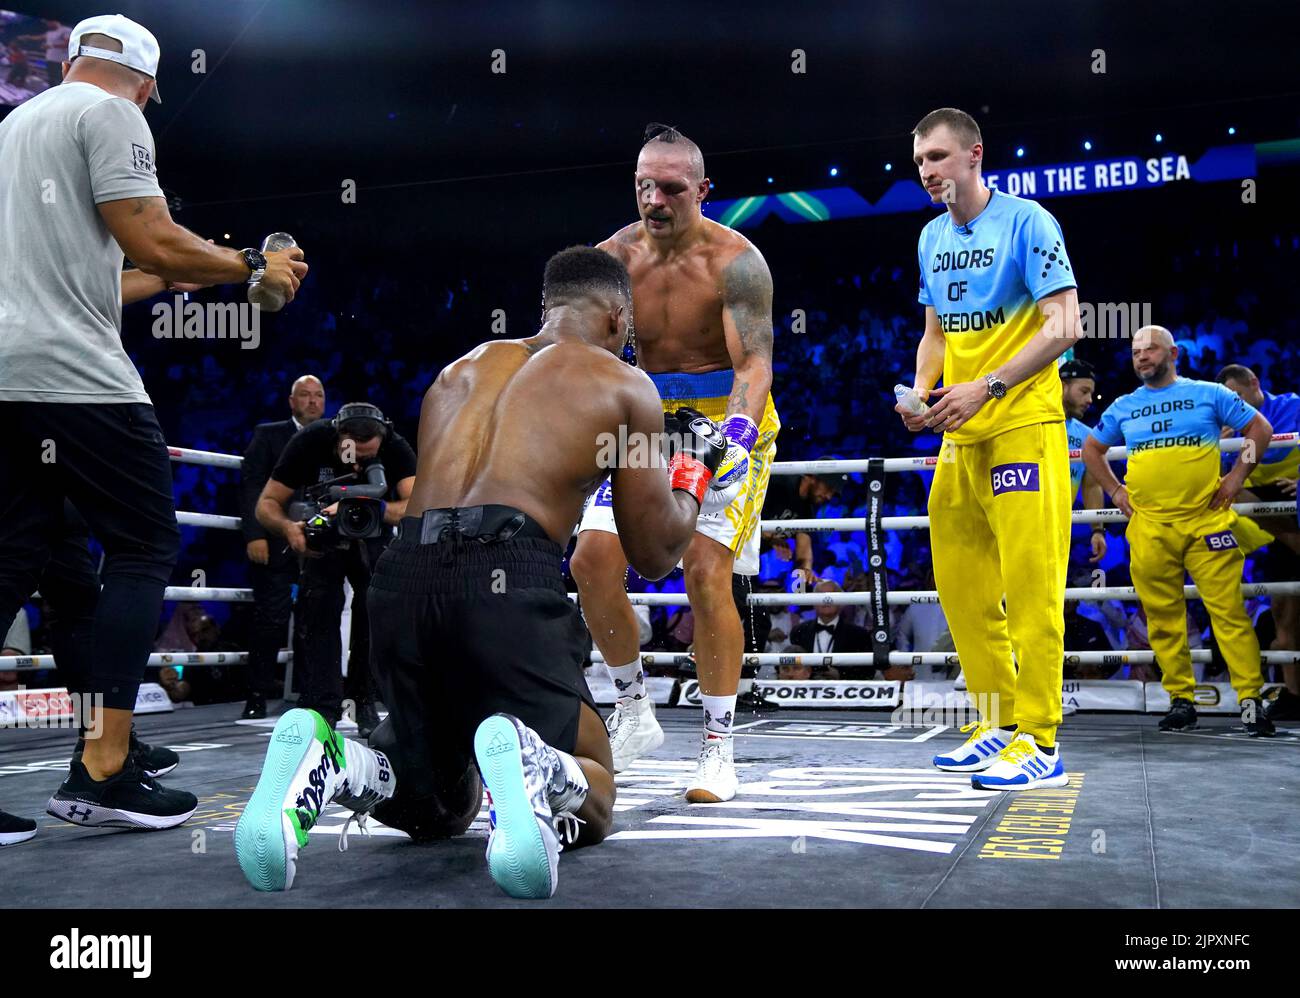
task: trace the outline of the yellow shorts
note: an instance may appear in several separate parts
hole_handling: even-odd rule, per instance
[[[729,548],[735,556],[734,572],[743,575],[756,575],[759,569],[760,527],[762,509],[776,452],[776,440],[781,424],[772,399],[769,393],[759,426],[758,439],[750,455],[750,472],[745,488],[726,509],[698,517],[697,531]],[[730,369],[702,374],[667,373],[649,375],[660,391],[664,412],[674,412],[678,407],[689,406],[720,423],[725,417],[734,375]],[[617,534],[612,507],[612,487],[608,479],[588,500],[578,531],[595,529]]]

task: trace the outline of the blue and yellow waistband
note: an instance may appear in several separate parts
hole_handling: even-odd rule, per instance
[[[733,385],[734,371],[729,368],[716,371],[696,374],[679,372],[651,373],[650,377],[663,400],[692,405],[698,401],[713,401],[729,398]]]
[[[681,405],[696,409],[711,419],[719,422],[726,416],[734,379],[734,369],[723,369],[718,371],[697,374],[676,372],[648,373],[661,397],[665,412],[671,412]],[[772,443],[781,425],[770,392],[766,398],[763,416],[759,424],[760,439],[767,445]]]

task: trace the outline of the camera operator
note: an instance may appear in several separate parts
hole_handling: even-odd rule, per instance
[[[278,697],[275,687],[278,654],[286,639],[292,608],[292,590],[300,571],[297,555],[281,544],[272,545],[267,531],[256,519],[255,506],[287,443],[298,431],[320,419],[325,405],[325,392],[322,382],[313,375],[303,375],[294,381],[289,398],[291,420],[262,423],[256,426],[242,463],[240,488],[241,526],[246,546],[254,604],[254,639],[250,645],[245,708],[241,716],[246,719],[265,718],[267,697]]]
[[[416,471],[415,451],[376,407],[365,402],[344,404],[332,421],[321,420],[302,429],[289,440],[255,507],[257,519],[270,533],[283,537],[302,561],[295,621],[295,645],[304,656],[299,669],[300,707],[314,709],[336,726],[342,715],[342,696],[340,620],[344,606],[344,578],[353,588],[350,664],[346,694],[356,705],[355,719],[364,738],[378,721],[373,702],[365,596],[373,565],[405,512]],[[303,489],[306,501],[288,506],[296,489]]]

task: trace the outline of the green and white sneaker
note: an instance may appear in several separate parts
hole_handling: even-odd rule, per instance
[[[490,876],[505,893],[514,898],[545,899],[554,895],[558,881],[558,858],[563,847],[576,841],[580,819],[576,818],[589,790],[585,776],[574,758],[546,744],[540,736],[516,717],[499,712],[481,722],[474,737],[475,756],[488,798],[491,831],[486,852]]]
[[[380,800],[391,797],[397,783],[387,758],[381,753],[340,737],[326,720],[315,711],[295,708],[282,715],[274,729],[258,784],[238,823],[235,835],[236,855],[245,877],[255,889],[263,891],[288,890],[294,882],[298,851],[307,844],[309,830],[316,824],[327,805],[336,800],[364,817]]]

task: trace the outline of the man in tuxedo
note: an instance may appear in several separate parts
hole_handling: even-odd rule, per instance
[[[816,618],[794,626],[791,636],[791,645],[805,653],[816,654],[835,652],[869,653],[872,649],[870,635],[866,629],[840,619],[843,607],[839,605],[821,605],[816,608]],[[839,666],[815,669],[811,674],[811,678],[836,678],[867,679],[873,675],[875,667],[868,666]],[[831,593],[842,592],[841,586],[833,581],[822,581],[815,586],[815,593]],[[783,676],[782,678],[810,678],[809,676]]]
[[[249,654],[247,701],[242,717],[252,719],[266,717],[266,697],[274,695],[278,653],[286,638],[292,606],[292,588],[299,576],[299,558],[278,538],[273,538],[257,520],[254,511],[259,497],[288,441],[301,429],[321,418],[325,404],[325,393],[322,382],[312,375],[303,375],[294,382],[289,399],[291,419],[257,424],[243,459],[240,492],[241,528],[245,539],[254,599],[254,635]]]

